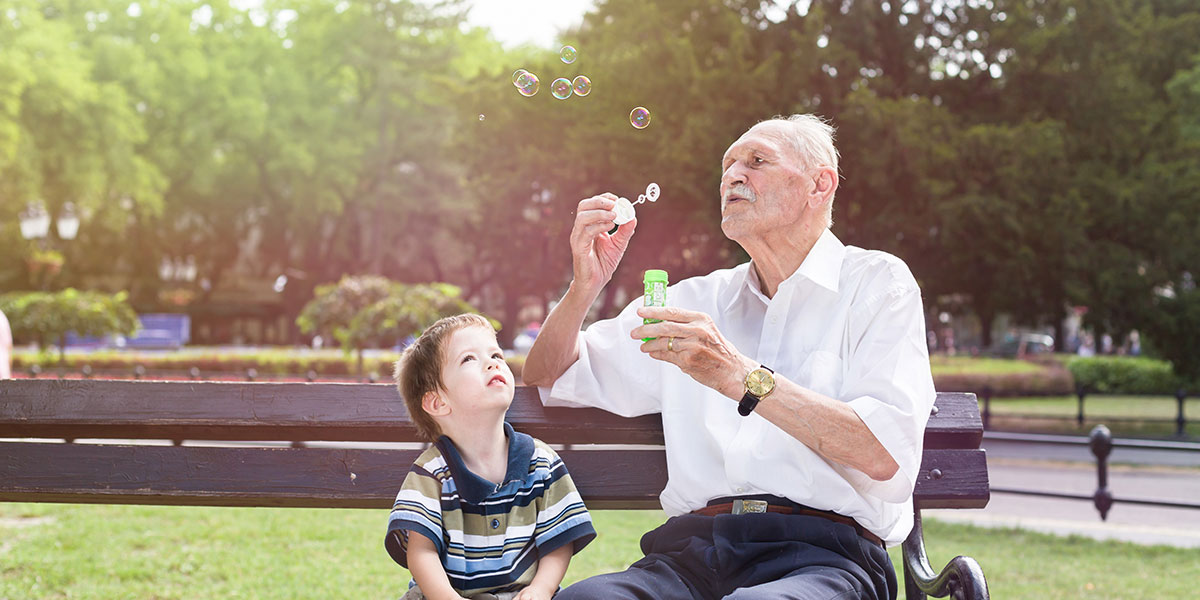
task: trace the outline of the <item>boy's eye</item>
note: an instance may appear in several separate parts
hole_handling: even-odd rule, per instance
[[[503,357],[502,353],[494,353],[491,358],[495,358],[502,359]]]
[[[475,357],[472,355],[468,355],[463,358],[463,359],[461,364],[466,362],[470,360],[474,360]]]

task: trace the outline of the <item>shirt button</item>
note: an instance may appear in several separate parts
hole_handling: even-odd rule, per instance
[[[499,521],[498,519],[494,519],[491,521],[491,525],[492,529],[498,529],[500,525]]]

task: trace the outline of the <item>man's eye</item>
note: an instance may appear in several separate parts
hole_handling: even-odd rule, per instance
[[[752,163],[756,165],[764,163],[766,161],[761,157],[756,156],[752,158]]]

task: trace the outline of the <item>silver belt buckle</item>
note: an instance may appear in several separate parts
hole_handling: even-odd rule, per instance
[[[738,499],[733,502],[732,514],[738,515],[741,514],[747,514],[766,513],[768,505],[767,501],[757,500],[748,500]]]

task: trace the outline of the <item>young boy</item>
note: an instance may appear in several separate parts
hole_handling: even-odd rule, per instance
[[[547,600],[556,593],[572,555],[596,537],[589,515],[561,459],[545,443],[516,431],[503,419],[514,397],[514,380],[488,320],[473,313],[440,319],[407,348],[396,365],[395,380],[411,417],[421,434],[435,443],[414,462],[402,485],[389,518],[385,547],[393,559],[412,573],[414,582],[402,600],[486,599]]]

